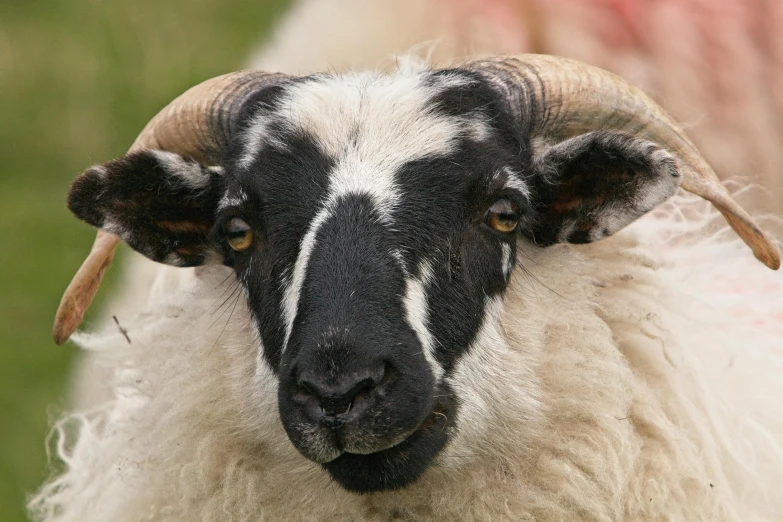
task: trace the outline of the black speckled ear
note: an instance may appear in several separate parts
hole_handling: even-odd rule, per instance
[[[190,159],[169,152],[145,150],[131,153],[119,159],[89,169],[73,180],[68,197],[68,207],[77,217],[94,226],[116,234],[134,249],[153,260],[179,266],[194,266],[203,264],[214,257],[219,261],[219,249],[209,244],[209,237],[219,200],[223,197],[225,187],[220,168],[209,168]]]
[[[677,161],[673,155],[652,142],[613,132],[597,131],[575,137],[540,151],[534,161],[535,174],[533,195],[535,212],[523,231],[537,244],[545,246],[559,242],[588,243],[616,233],[673,195],[682,181]]]

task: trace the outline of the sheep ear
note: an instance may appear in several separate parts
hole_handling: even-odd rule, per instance
[[[89,169],[73,180],[68,197],[68,207],[76,216],[89,224],[117,235],[135,250],[155,261],[180,266],[197,266],[209,261],[222,261],[221,249],[210,242],[210,236],[218,203],[225,191],[222,169],[206,167],[193,160],[173,153],[154,150],[142,150]]]
[[[563,141],[540,152],[534,161],[534,180],[532,193],[534,214],[524,231],[537,244],[544,246],[560,242],[587,243],[612,235],[673,195],[679,186],[681,179],[677,160],[668,152],[652,142],[613,132],[599,131],[585,134]]]

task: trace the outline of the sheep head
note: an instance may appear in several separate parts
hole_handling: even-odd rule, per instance
[[[648,97],[606,72],[570,61],[540,55],[477,61],[451,69],[404,72],[387,77],[373,74],[319,75],[299,78],[244,72],[213,80],[184,95],[152,121],[127,156],[89,169],[74,181],[67,203],[76,216],[101,230],[86,286],[94,293],[97,279],[91,271],[105,266],[118,238],[154,261],[180,266],[220,263],[233,267],[245,293],[259,339],[261,359],[278,378],[279,413],[290,440],[305,457],[324,466],[340,485],[355,491],[374,491],[402,487],[419,477],[455,433],[461,409],[452,387],[458,361],[480,341],[484,326],[493,321],[516,262],[517,242],[528,240],[543,247],[557,242],[586,243],[611,235],[670,197],[680,185],[714,202],[764,263],[777,269],[778,254],[748,216],[734,203],[679,128]],[[83,310],[87,305],[77,295],[70,310]],[[56,326],[58,341],[71,333]]]

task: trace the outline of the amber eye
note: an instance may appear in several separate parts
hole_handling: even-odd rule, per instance
[[[494,229],[500,232],[507,233],[513,232],[517,228],[519,216],[518,215],[518,207],[511,201],[507,199],[500,199],[493,204],[488,210],[485,218],[485,222]]]
[[[227,242],[232,249],[239,252],[246,250],[251,246],[253,239],[253,234],[249,225],[241,219],[237,218],[233,218],[224,225],[224,232],[227,238]]]

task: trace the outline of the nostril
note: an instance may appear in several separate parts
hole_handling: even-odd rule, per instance
[[[345,375],[337,379],[324,379],[317,375],[307,374],[300,375],[296,382],[297,386],[297,395],[301,404],[307,408],[313,416],[317,416],[321,420],[328,420],[338,416],[344,416],[351,412],[357,402],[362,402],[380,384],[386,372],[383,366],[373,371]]]
[[[297,383],[299,393],[305,395],[314,397],[319,398],[319,394],[317,388],[311,383],[300,379]]]
[[[341,397],[337,398],[329,397],[323,399],[320,404],[320,411],[326,418],[335,417],[349,413],[352,407],[353,402],[353,398]]]
[[[367,377],[359,382],[346,392],[346,396],[354,398],[363,393],[367,392],[371,390],[377,385],[377,381],[371,377]]]

